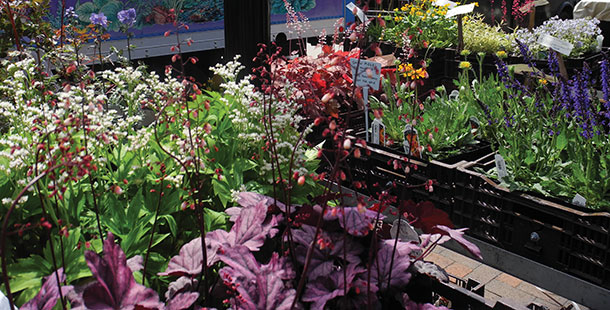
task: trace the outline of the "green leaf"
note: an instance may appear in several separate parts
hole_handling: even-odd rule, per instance
[[[177,237],[177,225],[175,220],[173,216],[169,215],[165,215],[161,217],[166,220],[166,221],[170,230],[172,235],[175,237]]]
[[[561,132],[556,138],[556,147],[559,151],[564,150],[568,143],[568,140],[564,132]]]

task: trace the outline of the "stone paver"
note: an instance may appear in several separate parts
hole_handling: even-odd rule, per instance
[[[432,262],[436,264],[442,268],[445,268],[454,263],[454,261],[450,259],[438,254],[433,252],[426,256],[426,260]]]
[[[566,304],[567,303],[567,299],[552,293],[546,291],[544,291],[548,293],[548,295],[539,290],[536,286],[526,282],[523,282],[517,286],[517,290],[518,289],[527,293],[534,296],[539,299],[546,300],[547,302],[551,302],[552,304],[556,304],[553,300],[553,299],[557,301],[562,304]]]
[[[472,272],[472,269],[459,263],[454,263],[448,266],[449,267],[444,268],[446,272],[452,275],[457,277],[462,278],[471,272]]]
[[[522,280],[515,277],[511,275],[504,273],[500,273],[496,278],[496,279],[505,283],[513,287],[516,287],[523,282]]]
[[[492,281],[486,284],[485,289],[502,297],[508,299],[525,306],[534,301],[536,297],[523,291],[516,289],[509,285],[503,282],[499,281]]]
[[[498,270],[482,264],[477,267],[470,273],[465,276],[468,278],[470,278],[482,284],[486,284],[498,276],[502,273]]]
[[[482,263],[468,257],[452,251],[451,251],[447,249],[446,250],[442,255],[460,264],[470,268],[470,269],[474,269],[481,265],[482,265]]]

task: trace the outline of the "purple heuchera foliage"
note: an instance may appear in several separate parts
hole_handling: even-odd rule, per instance
[[[141,255],[137,255],[127,260],[127,265],[132,272],[136,272],[143,269],[143,258]]]
[[[441,225],[437,225],[436,227],[441,233],[441,235],[446,235],[450,237],[471,253],[471,254],[480,259],[482,259],[481,253],[479,248],[475,245],[469,241],[464,238],[464,232],[468,228],[456,229],[452,229],[448,227]]]
[[[61,268],[54,273],[44,278],[44,281],[41,289],[37,295],[31,300],[23,305],[20,309],[25,310],[51,310],[55,306],[57,302],[60,297],[59,290],[57,283],[57,277],[59,277],[59,281],[61,282],[65,281],[65,275],[63,272],[63,268]],[[63,296],[67,295],[69,292],[73,290],[73,286],[62,286],[61,289]]]
[[[309,280],[313,280],[321,276],[327,277],[332,270],[335,260],[343,260],[344,254],[344,246],[347,245],[345,256],[348,263],[353,264],[359,264],[361,261],[359,256],[364,250],[360,243],[353,241],[351,237],[345,238],[342,233],[330,233],[325,231],[321,231],[312,255],[309,271],[307,275]],[[293,240],[295,244],[295,250],[297,262],[303,265],[305,261],[307,251],[312,242],[316,228],[309,225],[304,225],[299,229],[293,230]]]
[[[366,269],[355,264],[351,264],[346,267],[346,281],[344,281],[344,274],[343,270],[336,268],[328,275],[325,277],[320,277],[314,281],[309,282],[301,299],[306,302],[312,302],[311,309],[314,310],[323,310],[327,302],[337,297],[344,296],[344,289],[347,284],[347,287],[348,294],[352,288],[355,288],[358,281],[354,281],[358,275],[364,273]],[[355,295],[366,294],[366,291],[362,292],[359,284],[358,287],[358,291]],[[372,289],[376,290],[375,286],[371,285]]]
[[[187,275],[194,277],[202,272],[203,255],[201,245],[201,238],[200,237],[190,241],[180,249],[179,255],[172,257],[165,272],[159,273],[162,276],[183,276]],[[206,238],[206,244],[208,251],[208,266],[210,266],[217,261],[216,252],[220,245],[211,238]],[[216,232],[213,232],[207,235],[209,235]]]
[[[411,251],[419,249],[419,247],[411,243],[398,241],[396,245],[396,250],[394,253],[394,240],[385,240],[380,242],[376,258],[371,269],[371,279],[372,283],[376,283],[377,287],[382,291],[388,289],[388,279],[391,273],[390,284],[393,287],[402,287],[408,284],[411,277],[411,273],[407,271],[410,265],[409,255]],[[392,254],[394,254],[393,264],[390,270],[390,266],[392,263]]]
[[[175,295],[173,299],[169,300],[165,309],[168,310],[184,310],[189,308],[199,298],[199,293],[195,292],[182,292]]]
[[[108,233],[108,237],[104,242],[104,254],[102,258],[94,252],[90,251],[85,251],[85,258],[90,269],[96,281],[90,285],[83,291],[82,298],[84,302],[84,306],[89,309],[109,310],[120,309],[163,309],[164,305],[159,302],[159,298],[155,291],[135,282],[132,272],[127,265],[126,257],[119,245],[115,244],[113,233]]]
[[[226,286],[235,291],[236,298],[230,299],[234,304],[234,309],[255,310],[286,310],[290,308],[296,294],[295,290],[286,286],[284,280],[292,279],[295,275],[291,268],[287,263],[284,258],[280,258],[278,254],[274,253],[269,263],[265,265],[260,265],[246,246],[239,245],[223,251],[219,255],[220,258],[227,266],[218,271]]]
[[[345,207],[343,208],[337,207],[336,212],[327,212],[324,216],[324,220],[338,220],[340,226],[346,230],[349,234],[360,237],[361,236],[366,236],[373,228],[377,213],[377,212],[365,208],[351,207]],[[384,219],[381,214],[379,220]],[[344,218],[343,212],[345,214]]]

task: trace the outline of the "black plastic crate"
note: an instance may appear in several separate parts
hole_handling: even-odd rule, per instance
[[[610,288],[610,212],[597,212],[576,206],[560,200],[519,192],[510,192],[482,174],[474,171],[473,166],[488,169],[493,165],[493,155],[491,154],[473,162],[457,168],[455,188],[455,203],[450,217],[456,226],[470,228],[467,233],[472,236],[488,242],[514,253],[531,259],[558,270],[563,271],[604,287]]]

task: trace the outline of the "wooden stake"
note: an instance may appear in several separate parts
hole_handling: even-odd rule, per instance
[[[463,30],[462,15],[458,15],[457,17],[458,29],[458,43],[457,50],[459,54],[463,49],[464,47],[463,34]]]

